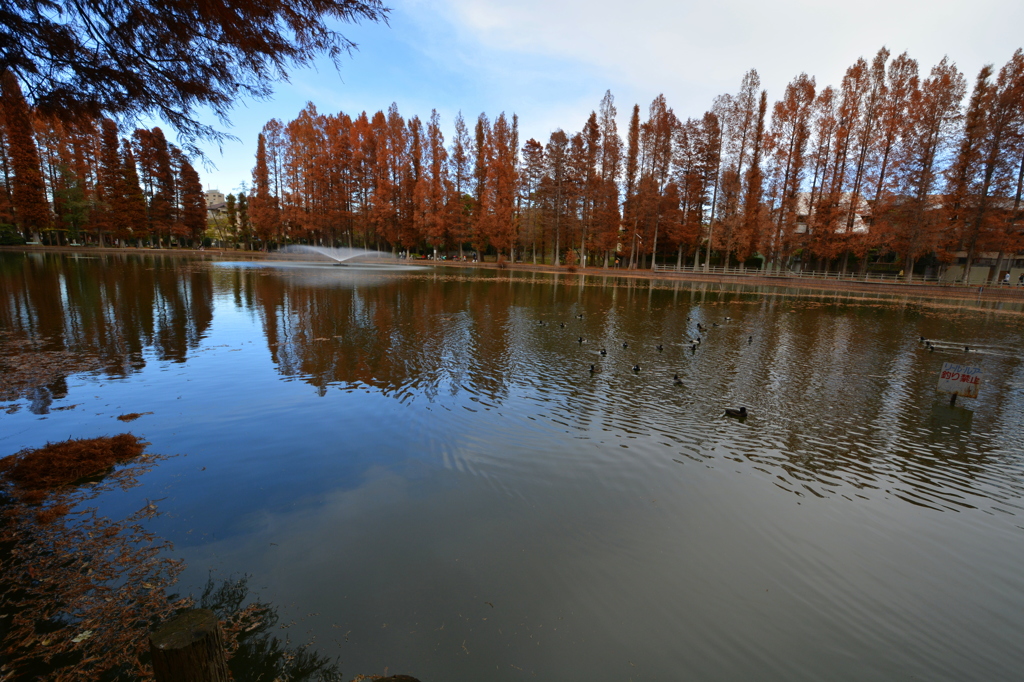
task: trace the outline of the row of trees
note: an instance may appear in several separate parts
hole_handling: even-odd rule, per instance
[[[998,253],[1000,262],[1024,248],[1021,196],[1024,179],[1024,54],[1019,49],[998,72],[987,66],[979,73],[969,100],[966,80],[953,63],[944,59],[925,76],[906,53],[893,58],[884,48],[869,62],[861,58],[848,69],[839,87],[820,88],[806,73],[795,77],[772,107],[755,71],[746,74],[737,93],[718,96],[702,117],[680,120],[661,95],[651,103],[644,121],[634,105],[624,140],[618,131],[615,101],[609,92],[577,133],[553,132],[545,144],[531,138],[520,147],[517,117],[480,115],[471,127],[459,114],[451,141],[445,141],[438,115],[405,119],[393,105],[386,113],[322,115],[310,104],[292,122],[269,121],[260,137],[251,196],[229,197],[229,223],[236,239],[264,247],[292,240],[462,254],[464,248],[553,262],[584,260],[647,267],[656,260],[682,263],[742,262],[756,256],[771,267],[782,267],[799,258],[841,268],[867,268],[871,254],[896,253],[908,275],[922,258],[949,262],[964,253],[968,269],[980,253]],[[54,119],[28,107],[13,75],[0,76],[0,167],[5,185],[0,201],[0,223],[15,225],[28,238],[171,242],[191,242],[200,238],[206,223],[200,180],[186,157],[154,127],[120,140],[116,124],[104,118]]]
[[[190,243],[201,239],[206,226],[206,206],[199,175],[182,152],[166,140],[160,128],[135,130],[130,139],[120,137],[117,125],[111,119],[82,116],[70,121],[42,115],[29,107],[14,76],[9,71],[0,76],[0,174],[4,185],[0,197],[0,228],[11,238],[15,228],[26,240],[41,239],[53,244],[84,239],[100,243],[148,243],[162,245]]]
[[[981,252],[998,252],[1000,261],[1024,249],[1021,192],[1024,181],[1024,54],[1019,49],[998,73],[989,65],[979,73],[968,101],[966,79],[947,58],[922,75],[917,62],[905,53],[893,58],[884,47],[871,60],[859,59],[847,71],[839,87],[818,88],[814,78],[800,73],[771,107],[755,70],[745,74],[738,92],[717,97],[703,116],[681,120],[660,95],[651,103],[644,121],[634,105],[624,140],[617,130],[615,101],[609,92],[576,134],[555,130],[545,144],[530,138],[520,149],[517,117],[479,115],[472,129],[459,114],[446,144],[436,110],[425,123],[417,115],[405,120],[394,105],[387,112],[323,115],[310,103],[292,122],[269,121],[259,139],[249,212],[253,234],[264,245],[289,240],[461,253],[465,247],[546,261],[619,259],[631,267],[647,267],[656,260],[707,266],[713,252],[717,262],[742,262],[756,255],[770,267],[783,267],[798,257],[840,269],[867,268],[870,254],[896,253],[908,275],[922,258],[948,262],[966,252],[968,267]]]
[[[491,248],[507,253],[517,246],[519,217],[518,120],[501,115],[492,123],[482,114],[472,134],[460,115],[455,122],[455,136],[450,147],[446,147],[436,111],[425,125],[417,116],[406,121],[393,104],[387,113],[322,116],[311,103],[290,124],[270,120],[259,137],[248,212],[255,238],[265,244],[299,239],[325,243],[413,249],[427,245],[436,251],[473,245],[478,249]]]

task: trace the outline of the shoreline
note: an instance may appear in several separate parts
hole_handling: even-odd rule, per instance
[[[902,294],[921,298],[950,299],[978,301],[1004,301],[1024,303],[1024,287],[1014,286],[965,285],[929,283],[910,283],[883,280],[873,281],[847,279],[809,278],[786,275],[657,271],[575,266],[572,272],[568,267],[527,263],[508,263],[501,269],[496,263],[422,260],[416,259],[407,262],[441,268],[474,269],[515,272],[528,272],[595,277],[614,277],[656,281],[680,281],[779,287],[808,290],[833,291],[846,291],[859,293]],[[127,247],[84,247],[35,245],[23,246],[0,246],[0,252],[96,254],[142,254],[197,258],[204,260],[308,260],[297,255],[268,252],[221,249],[166,249]]]

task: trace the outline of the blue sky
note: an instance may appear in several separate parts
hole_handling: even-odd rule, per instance
[[[946,54],[956,62],[971,83],[983,64],[1003,65],[1024,42],[1024,3],[1006,0],[951,1],[866,0],[850,3],[791,0],[758,3],[747,0],[721,0],[703,3],[632,0],[627,3],[592,0],[390,0],[390,25],[366,24],[341,28],[359,47],[337,72],[329,63],[292,72],[290,82],[277,84],[272,100],[239,102],[231,114],[231,127],[218,126],[240,140],[204,148],[217,169],[199,167],[205,188],[231,192],[250,181],[258,132],[270,118],[290,121],[310,101],[323,113],[378,111],[395,102],[405,118],[418,115],[425,120],[437,108],[448,140],[458,110],[471,125],[480,112],[519,114],[521,142],[533,136],[544,143],[553,130],[578,131],[608,89],[615,95],[622,134],[634,103],[645,113],[650,101],[661,92],[680,118],[700,117],[718,93],[735,92],[745,71],[756,67],[772,103],[780,97],[787,83],[802,71],[816,78],[818,86],[838,85],[846,68],[861,56],[870,59],[883,44],[895,55],[907,50],[925,73]]]

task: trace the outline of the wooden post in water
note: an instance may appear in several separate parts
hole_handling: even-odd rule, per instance
[[[192,609],[177,615],[156,629],[150,636],[150,648],[156,682],[227,682],[230,678],[225,656],[223,635],[216,615],[208,609]]]

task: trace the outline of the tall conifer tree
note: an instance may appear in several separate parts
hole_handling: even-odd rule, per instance
[[[49,227],[51,219],[50,209],[47,202],[39,155],[35,140],[31,113],[17,80],[10,71],[4,71],[0,76],[0,94],[12,177],[10,193],[14,219],[28,241]]]

